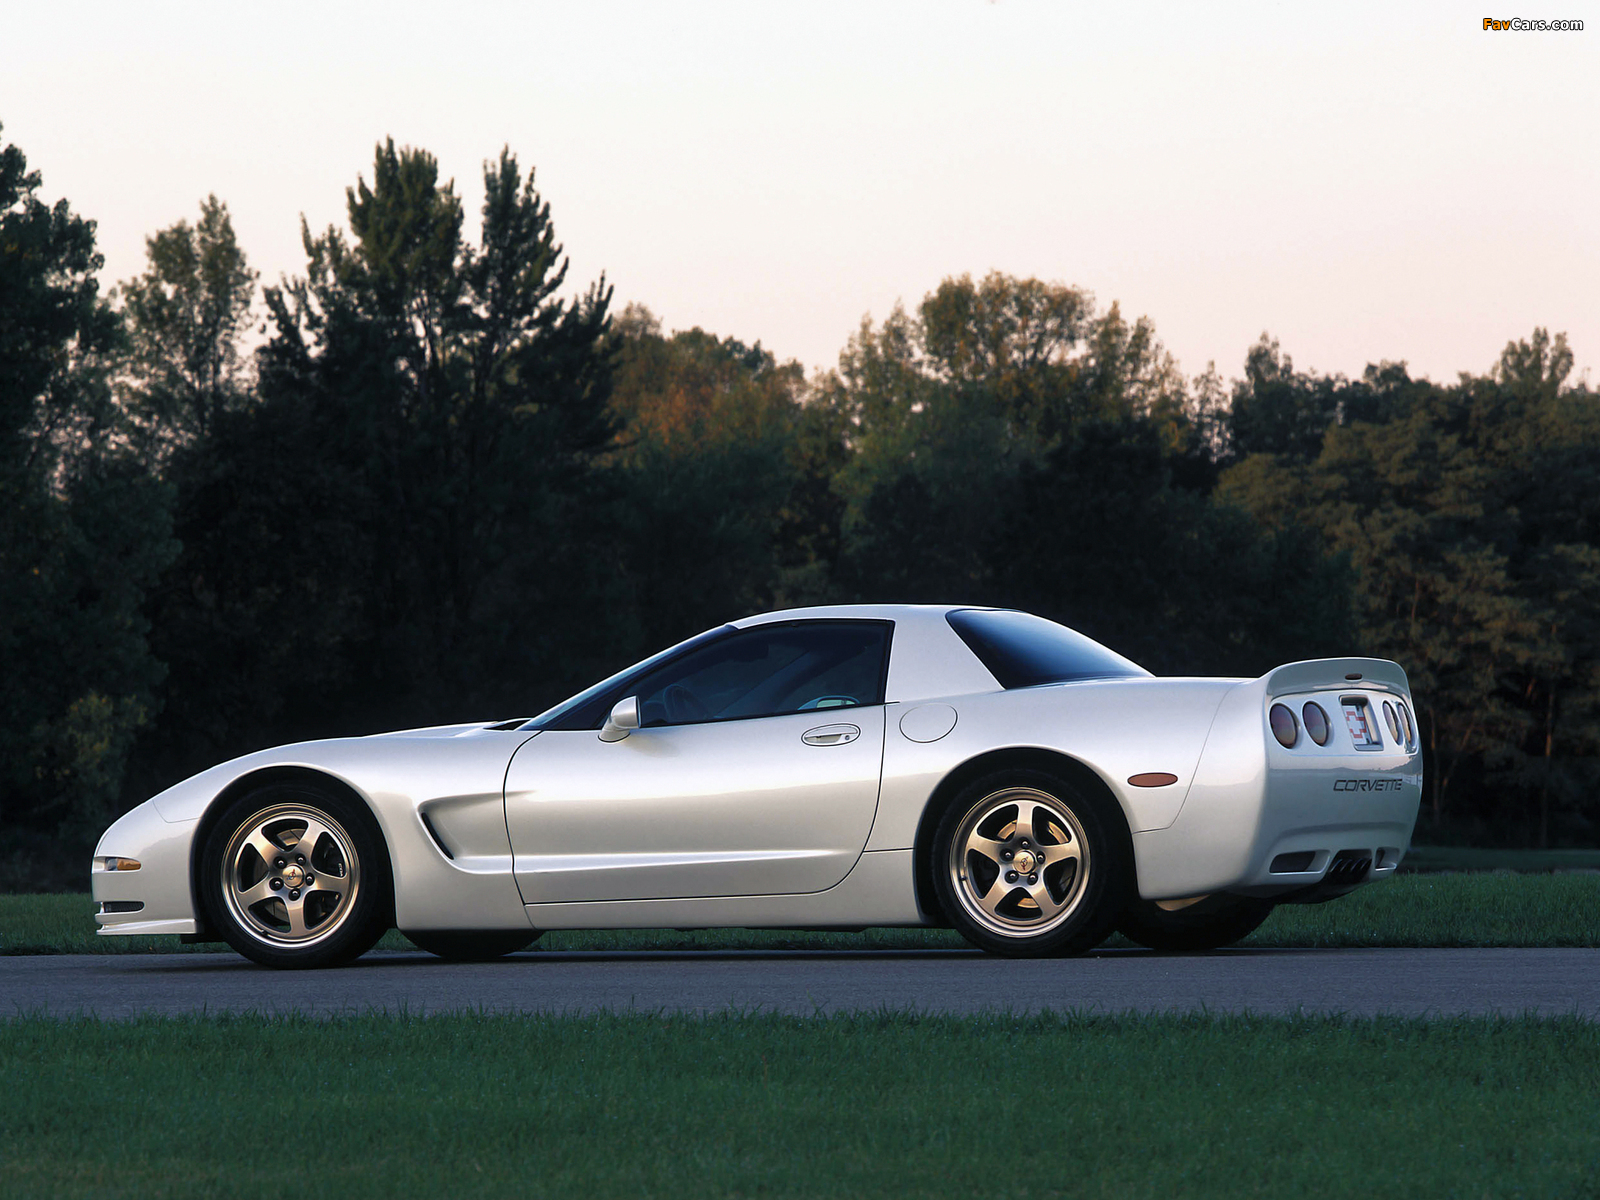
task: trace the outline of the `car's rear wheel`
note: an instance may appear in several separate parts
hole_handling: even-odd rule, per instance
[[[200,881],[203,902],[212,925],[237,952],[260,964],[275,967],[324,967],[342,964],[369,950],[387,928],[393,906],[389,865],[380,834],[369,811],[353,799],[312,785],[295,783],[266,785],[231,802],[211,828],[202,855]]]
[[[1132,940],[1150,949],[1165,951],[1203,951],[1230,945],[1247,936],[1263,923],[1274,907],[1271,901],[1246,897],[1217,894],[1174,911],[1164,910],[1154,901],[1136,900],[1127,907],[1118,924],[1118,930]]]
[[[443,959],[460,962],[490,961],[524,949],[533,944],[541,936],[542,930],[518,930],[458,931],[425,931],[405,932],[405,936],[420,949]]]
[[[965,787],[943,815],[932,846],[935,887],[946,916],[962,935],[985,950],[1011,957],[1082,953],[1108,936],[1131,887],[1132,869],[1125,825],[1112,800],[1034,769],[996,772]]]

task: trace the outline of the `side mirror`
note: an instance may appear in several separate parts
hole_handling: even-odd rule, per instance
[[[611,711],[599,735],[599,739],[604,742],[615,742],[624,739],[634,730],[640,728],[639,702],[637,696],[631,696],[618,702]]]

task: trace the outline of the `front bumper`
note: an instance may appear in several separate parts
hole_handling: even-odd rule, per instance
[[[145,802],[116,821],[99,840],[91,868],[91,890],[96,903],[97,933],[104,935],[167,934],[196,934],[198,928],[191,884],[190,849],[198,821],[165,822],[152,803]],[[120,857],[139,861],[139,870],[107,870],[107,859]]]

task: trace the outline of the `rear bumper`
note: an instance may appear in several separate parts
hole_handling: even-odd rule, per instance
[[[169,934],[193,934],[198,932],[190,875],[190,846],[198,821],[166,822],[149,801],[125,814],[106,831],[96,848],[91,868],[91,888],[96,907],[97,933],[104,935]],[[140,862],[139,870],[107,870],[107,857],[129,858]]]
[[[1345,889],[1394,874],[1409,845],[1420,802],[1421,770],[1413,774],[1345,775],[1274,782],[1263,806],[1262,819],[1238,880],[1228,885],[1227,890],[1256,896],[1289,898],[1292,893],[1303,892],[1308,899],[1326,899],[1331,892],[1318,887]],[[1334,785],[1352,780],[1384,785],[1382,790],[1351,794],[1330,792]]]
[[[1333,795],[1310,802],[1304,795],[1284,795],[1275,787],[1256,797],[1233,795],[1226,804],[1197,803],[1192,792],[1178,820],[1168,829],[1133,835],[1141,895],[1147,899],[1176,899],[1222,891],[1265,897],[1285,897],[1325,883],[1343,888],[1393,875],[1409,846],[1420,800],[1420,771],[1414,780],[1402,778],[1400,787],[1341,804]],[[1341,864],[1369,860],[1362,871]],[[1307,891],[1305,899],[1327,898]]]
[[[1319,748],[1303,737],[1291,750],[1280,746],[1266,730],[1266,706],[1279,698],[1297,706],[1312,697],[1335,712],[1340,689],[1279,696],[1267,694],[1264,680],[1236,689],[1219,710],[1191,788],[1177,819],[1168,828],[1133,834],[1140,895],[1147,899],[1180,899],[1223,891],[1289,901],[1317,901],[1394,873],[1410,844],[1422,792],[1422,755],[1387,740],[1381,748],[1361,751],[1335,737]]]

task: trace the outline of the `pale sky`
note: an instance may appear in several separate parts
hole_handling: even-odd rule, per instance
[[[107,285],[142,270],[145,236],[195,212],[207,192],[228,202],[243,246],[266,282],[303,268],[298,221],[344,224],[344,195],[384,137],[433,151],[476,219],[483,162],[508,144],[536,176],[580,284],[605,271],[621,303],[645,302],[670,329],[698,326],[829,367],[865,313],[880,320],[898,299],[912,307],[946,275],[998,270],[1084,286],[1131,316],[1145,314],[1188,374],[1213,361],[1229,376],[1264,329],[1305,369],[1357,374],[1367,362],[1402,358],[1435,380],[1489,368],[1505,342],[1541,325],[1569,332],[1581,369],[1600,365],[1600,3],[1559,0],[1507,7],[1501,16],[1582,18],[1583,32],[1483,32],[1484,12],[1465,3],[1136,5],[994,2],[426,4],[45,4],[0,0],[0,133],[44,173],[44,192],[98,222]]]

